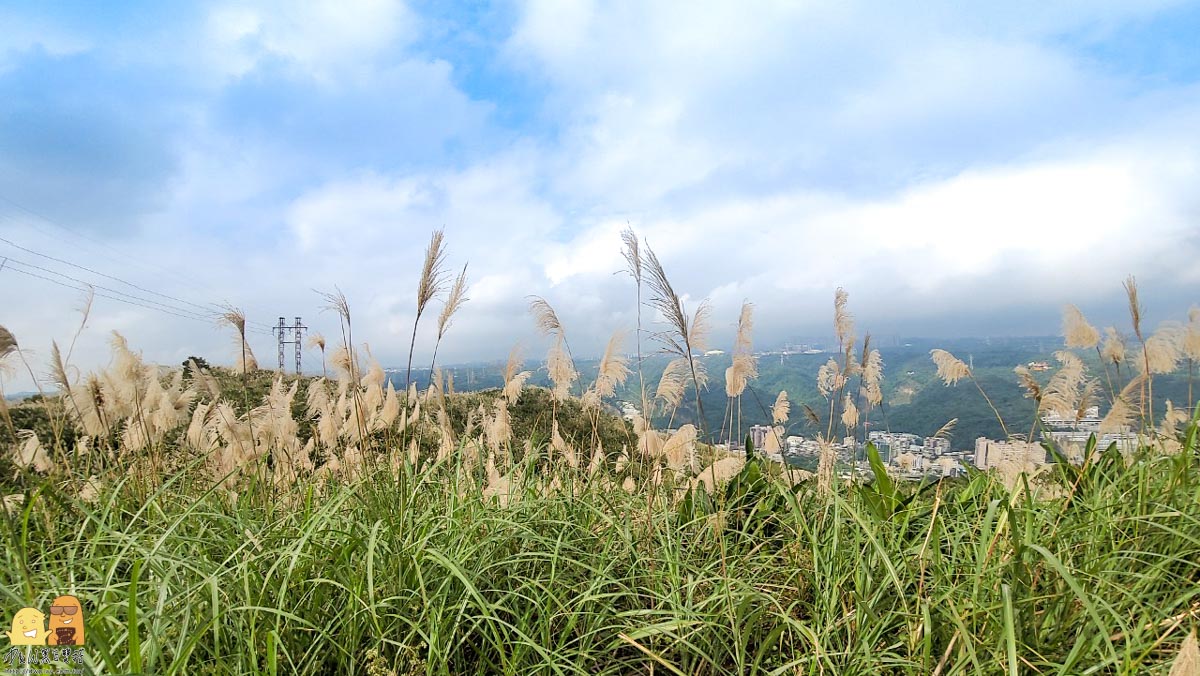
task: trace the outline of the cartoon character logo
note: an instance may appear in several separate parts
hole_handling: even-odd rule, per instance
[[[15,646],[43,646],[47,644],[47,636],[44,626],[45,615],[36,609],[27,607],[18,611],[14,616],[12,622],[12,631],[6,632],[11,644]]]
[[[50,616],[48,636],[48,645],[67,646],[84,646],[84,627],[82,606],[75,596],[61,596],[56,598],[50,608]]]

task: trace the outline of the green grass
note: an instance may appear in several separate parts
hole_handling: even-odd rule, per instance
[[[26,477],[26,508],[1,521],[0,588],[6,615],[25,605],[45,607],[55,595],[73,593],[84,602],[90,666],[104,673],[668,674],[976,674],[1165,674],[1183,637],[1200,621],[1200,473],[1193,421],[1186,453],[1167,457],[1148,449],[1126,468],[1118,456],[1058,479],[1070,497],[1038,502],[982,474],[928,488],[893,513],[872,508],[865,491],[843,485],[826,497],[806,483],[793,491],[768,480],[746,494],[744,481],[716,497],[716,507],[627,493],[563,475],[580,489],[544,495],[534,486],[504,510],[444,464],[415,475],[382,470],[352,485],[310,486],[287,494],[251,487],[233,500],[188,470],[150,490],[129,481],[106,489],[97,505],[80,504],[57,482]]]

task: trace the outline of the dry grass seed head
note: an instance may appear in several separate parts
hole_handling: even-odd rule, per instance
[[[1139,340],[1143,339],[1141,327],[1141,321],[1143,313],[1143,308],[1139,301],[1137,284],[1135,277],[1131,275],[1127,278],[1123,284],[1126,291],[1131,321],[1135,334]]]
[[[1138,362],[1139,369],[1145,372],[1148,368],[1150,374],[1168,374],[1174,372],[1182,355],[1181,351],[1183,334],[1181,327],[1169,325],[1161,327],[1145,340],[1144,351],[1144,359]]]
[[[818,369],[817,382],[818,390],[824,397],[829,398],[834,393],[840,390],[846,384],[846,379],[841,372],[841,367],[835,359],[831,358]]]
[[[1102,420],[1098,430],[1102,433],[1124,432],[1130,428],[1134,419],[1141,407],[1141,389],[1145,379],[1145,375],[1138,375],[1130,380],[1112,403],[1111,408]]]
[[[835,332],[841,345],[846,345],[853,342],[853,318],[846,308],[848,300],[848,294],[843,288],[839,287],[835,292],[835,315],[834,322]]]
[[[1082,360],[1072,352],[1061,350],[1054,353],[1061,366],[1051,378],[1041,397],[1039,408],[1040,412],[1052,412],[1064,418],[1072,417],[1077,410],[1081,394],[1080,388],[1084,381],[1086,370]]]
[[[1041,386],[1032,375],[1030,370],[1025,366],[1021,365],[1014,368],[1014,373],[1017,375],[1022,387],[1026,390],[1025,398],[1033,399],[1039,403],[1043,396]]]
[[[1106,361],[1118,365],[1125,360],[1126,349],[1123,337],[1119,334],[1115,328],[1110,326],[1105,329],[1105,335],[1101,350],[1102,358]]]
[[[671,328],[671,332],[661,333],[656,336],[667,351],[682,357],[689,357],[689,350],[702,350],[706,349],[711,311],[708,301],[702,301],[691,317],[686,313],[681,297],[676,293],[669,281],[660,260],[650,247],[646,245],[643,261],[647,275],[647,283],[651,291],[650,306],[659,312]]]
[[[450,291],[439,317],[438,326],[438,339],[442,338],[450,325],[454,315],[469,298],[466,295],[466,283],[467,265],[464,265],[461,272],[451,287]]]
[[[725,377],[727,397],[734,398],[741,396],[750,380],[757,378],[758,374],[757,367],[757,360],[751,354],[735,354],[732,361],[732,365],[726,369]]]
[[[36,433],[26,430],[22,430],[18,432],[19,437],[13,464],[22,469],[32,469],[39,473],[48,473],[53,466],[50,457],[41,443]]]
[[[859,418],[859,413],[852,396],[848,393],[844,396],[843,411],[841,419],[844,426],[848,431],[854,429],[858,426]]]
[[[6,328],[0,325],[0,361],[15,352],[18,348],[18,343],[13,334]]]
[[[333,311],[338,314],[342,322],[349,324],[351,320],[351,315],[348,301],[343,293],[340,289],[335,287],[335,292],[317,292],[326,300],[326,305],[322,307],[322,311]]]
[[[951,436],[958,423],[958,418],[952,418],[934,433],[933,437],[941,439],[949,439]]]
[[[1088,323],[1082,312],[1075,305],[1069,304],[1063,308],[1062,329],[1066,347],[1071,348],[1092,349],[1099,343],[1100,335],[1097,329]]]
[[[443,290],[446,276],[445,263],[444,230],[440,229],[432,231],[430,242],[426,249],[420,278],[417,289],[417,316],[421,315],[429,302]]]
[[[937,375],[943,382],[947,386],[956,384],[960,380],[971,376],[970,368],[963,362],[947,351],[935,348],[931,353],[931,357],[937,368]]]
[[[642,280],[642,260],[638,238],[632,229],[627,227],[621,234],[623,244],[622,255],[626,262],[627,267],[626,269],[636,283],[640,285]]]
[[[631,372],[628,366],[628,358],[620,352],[624,338],[624,332],[619,330],[614,332],[607,344],[605,352],[599,364],[595,390],[600,397],[612,397],[615,393],[615,388],[623,384]]]
[[[693,486],[702,484],[710,494],[714,493],[716,488],[736,476],[745,466],[745,458],[736,456],[732,456],[719,459],[700,471],[692,483]]]
[[[323,353],[326,347],[326,338],[319,332],[315,332],[310,334],[306,342],[306,344],[309,348],[318,349]]]
[[[787,422],[790,412],[791,405],[788,399],[788,395],[786,390],[781,390],[778,394],[776,399],[772,407],[772,419],[775,424]]]
[[[565,401],[569,396],[571,387],[578,375],[573,363],[565,347],[564,341],[560,336],[555,341],[548,353],[546,365],[550,379],[553,385],[552,394],[557,401]]]
[[[744,301],[740,312],[735,339],[734,348],[734,353],[750,353],[752,349],[753,315],[753,304],[748,301]]]
[[[882,402],[883,361],[880,351],[876,349],[868,352],[862,364],[863,392],[866,399],[871,406],[879,406]],[[869,336],[864,342],[864,351],[869,342]]]
[[[231,306],[227,306],[224,312],[219,315],[219,320],[235,328],[241,340],[245,341],[246,327],[246,315],[241,309]]]
[[[687,359],[683,357],[677,357],[668,363],[660,379],[655,396],[667,406],[671,408],[677,408],[682,402],[687,376],[689,372]]]
[[[551,336],[561,336],[563,332],[563,326],[552,306],[544,298],[537,296],[531,296],[529,300],[529,311],[533,316],[536,328],[544,335]]]
[[[1200,644],[1197,640],[1197,631],[1194,627],[1181,644],[1178,652],[1173,662],[1168,676],[1200,676]]]

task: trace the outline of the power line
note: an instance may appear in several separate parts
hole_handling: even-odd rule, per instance
[[[16,259],[9,258],[9,263],[26,268],[54,275],[82,285],[89,286],[99,290],[129,298],[139,302],[153,305],[166,310],[183,314],[187,314],[195,318],[213,321],[216,317],[203,315],[199,313],[138,296],[104,286],[91,283],[81,279],[44,267],[27,263]]]
[[[0,270],[5,269],[53,283],[60,286],[82,292],[91,292],[97,297],[112,300],[182,318],[213,324],[214,318],[160,303],[122,292],[89,283],[59,272],[6,257],[0,263]],[[15,267],[13,265],[26,267],[65,279],[76,284],[73,284]],[[271,333],[253,327],[250,331],[262,335],[271,335]]]
[[[147,293],[197,308],[214,316],[220,314],[213,310],[198,304],[146,288],[111,275],[46,254],[22,246],[0,236],[0,241],[22,251],[93,274],[112,280]]]
[[[160,312],[182,318],[209,323],[205,320],[192,316],[174,313],[170,311],[143,305],[127,299],[126,299],[92,291],[96,297],[108,299]],[[77,291],[86,292],[90,290],[85,286],[80,287],[31,272],[12,267],[7,267],[9,271],[14,272],[36,278],[67,288]]]
[[[120,258],[127,262],[132,262],[146,268],[156,268],[158,272],[173,276],[177,279],[196,288],[207,287],[201,283],[183,276],[168,268],[141,261],[137,261],[108,244],[89,236],[78,230],[58,222],[1,194],[0,201],[44,223],[50,225],[92,245],[110,252],[110,257]],[[31,223],[19,221],[24,225],[42,234],[60,239],[48,233],[43,229]],[[11,215],[7,217],[16,220]]]
[[[117,257],[147,269],[155,269],[197,289],[205,288],[211,291],[216,291],[212,287],[179,274],[174,270],[151,263],[137,260],[111,246],[16,202],[0,193],[0,201],[27,214],[37,220],[55,227],[98,248],[104,249]],[[3,240],[16,248],[113,280],[140,290],[149,293],[219,314],[226,306],[215,303],[207,303],[213,310],[208,309],[201,305],[150,290],[122,279],[38,252],[26,248],[7,240]],[[5,218],[45,235],[66,242],[63,238],[52,235],[45,230],[26,220],[19,220],[11,215],[0,214],[0,218]],[[256,325],[268,332],[272,326],[263,322],[248,319],[246,323]],[[109,255],[109,260],[113,260],[113,256]]]

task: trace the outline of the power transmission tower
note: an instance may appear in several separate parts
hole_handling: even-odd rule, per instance
[[[278,321],[278,325],[272,328],[272,332],[277,332],[278,346],[278,369],[283,373],[285,366],[285,345],[294,344],[295,348],[295,373],[299,376],[302,372],[302,354],[303,332],[308,328],[302,324],[302,317],[296,316],[294,325],[287,325],[285,318],[281,316]],[[287,340],[289,331],[293,332],[293,340]]]

